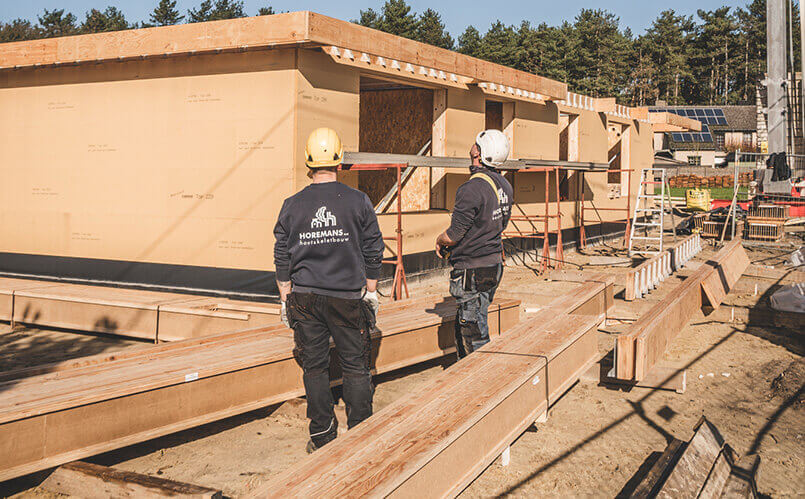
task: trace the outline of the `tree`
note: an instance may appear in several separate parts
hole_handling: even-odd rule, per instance
[[[480,33],[474,26],[470,25],[465,30],[458,38],[458,47],[457,51],[463,54],[475,57],[480,57],[482,43],[483,43]]]
[[[447,49],[452,49],[454,45],[453,37],[447,32],[439,14],[428,7],[419,17],[416,28],[415,39],[421,42]]]
[[[183,20],[185,16],[181,15],[176,8],[177,0],[160,0],[160,2],[150,15],[150,20],[153,25],[158,26],[165,26],[178,24]]]
[[[413,39],[416,35],[417,25],[417,20],[415,14],[411,13],[411,7],[403,0],[387,0],[382,9],[382,15],[378,20],[376,28],[391,34]]]
[[[594,97],[609,96],[617,96],[624,87],[628,76],[627,59],[630,55],[631,45],[630,37],[621,32],[619,28],[619,18],[613,14],[603,10],[582,9],[575,21],[574,29],[576,40],[575,48],[570,57],[568,78],[578,90]]]
[[[33,25],[30,21],[18,18],[8,23],[0,23],[0,43],[7,42],[21,41],[34,39],[42,37],[39,29]]]
[[[695,28],[692,17],[678,15],[672,10],[666,10],[660,14],[641,40],[641,54],[647,56],[656,67],[656,91],[659,97],[674,105],[678,105],[684,102],[680,93],[681,85],[692,76],[688,61],[690,54],[690,41]]]
[[[65,14],[64,9],[50,11],[46,8],[43,15],[38,17],[39,27],[43,37],[48,38],[72,35],[77,33],[78,29],[76,24],[77,18],[71,13]]]
[[[511,26],[506,26],[498,19],[490,28],[484,36],[479,55],[483,59],[503,65],[515,67],[520,58],[520,52],[517,43],[517,31]]]
[[[86,14],[86,18],[78,30],[82,33],[97,33],[123,30],[131,28],[128,22],[127,22],[123,13],[115,7],[109,6],[103,12],[96,9],[92,9]]]
[[[360,18],[356,20],[353,20],[353,22],[369,28],[378,29],[379,23],[381,17],[374,9],[370,8],[366,10],[360,10]]]
[[[712,104],[726,104],[736,101],[735,96],[729,93],[734,90],[734,73],[739,64],[736,58],[738,54],[737,41],[737,21],[730,11],[730,7],[722,7],[712,11],[698,10],[697,14],[702,22],[697,28],[693,56],[693,67],[694,79],[700,84],[691,88],[696,93],[690,97],[692,102]]]
[[[192,23],[246,17],[244,9],[244,4],[242,0],[216,0],[214,4],[209,0],[204,0],[197,9],[192,9],[188,11],[188,22]]]
[[[260,16],[277,14],[271,6],[266,6],[268,7],[263,7],[259,8],[258,13],[257,15]]]

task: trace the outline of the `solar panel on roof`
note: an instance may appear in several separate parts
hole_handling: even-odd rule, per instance
[[[698,117],[704,117],[705,115],[705,110],[703,109],[696,109],[695,111],[695,115]]]
[[[704,133],[709,132],[709,127],[706,125],[702,125],[702,127],[701,131]]]
[[[672,133],[672,139],[677,142],[681,142],[683,141],[681,133]]]
[[[682,133],[682,137],[684,142],[691,142],[692,140],[691,134],[689,133]]]
[[[702,134],[698,133],[694,133],[696,134],[692,134],[692,137],[694,142],[703,142]]]
[[[705,109],[705,115],[708,116],[714,116],[715,114],[714,110],[712,109]]]
[[[712,134],[708,133],[703,133],[705,134],[702,134],[704,142],[713,142]]]
[[[717,122],[715,123],[716,125],[725,126],[727,125],[727,122],[725,118],[721,117],[719,118],[717,118]]]
[[[724,116],[723,110],[721,109],[714,109],[715,116],[718,117],[723,118]]]

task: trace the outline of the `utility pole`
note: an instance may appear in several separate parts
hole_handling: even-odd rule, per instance
[[[787,152],[786,95],[786,19],[785,0],[767,0],[767,74],[766,81],[768,100],[768,132],[769,138],[768,153]]]

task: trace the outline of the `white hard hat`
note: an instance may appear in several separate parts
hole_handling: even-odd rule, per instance
[[[510,145],[506,136],[500,130],[490,129],[480,132],[476,137],[476,143],[479,147],[481,156],[480,159],[483,164],[487,166],[494,167],[502,166],[507,159],[510,151]]]

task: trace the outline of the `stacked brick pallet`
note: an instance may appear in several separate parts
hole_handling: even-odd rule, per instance
[[[689,174],[673,176],[669,180],[669,185],[673,188],[697,188],[730,187],[734,186],[733,175],[725,175],[705,177]],[[753,172],[744,172],[739,174],[739,186],[748,186],[753,179]]]

